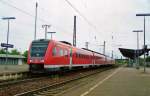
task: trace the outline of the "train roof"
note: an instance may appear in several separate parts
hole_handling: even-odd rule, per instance
[[[106,55],[95,51],[89,49],[83,48],[82,49],[93,52],[104,56],[108,57],[110,57]]]
[[[61,41],[59,42],[67,44],[71,46],[73,45],[69,42],[65,41]]]
[[[38,40],[34,40],[31,42],[36,42],[43,41],[47,42],[51,40],[48,39],[36,39]]]
[[[89,51],[102,55],[104,55],[104,54],[91,50],[90,49],[82,48],[83,49]],[[105,56],[106,56],[107,55],[105,55]]]

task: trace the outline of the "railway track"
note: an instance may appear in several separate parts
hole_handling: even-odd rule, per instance
[[[49,77],[48,76],[47,74],[32,74],[29,72],[24,72],[23,74],[21,73],[15,73],[18,74],[22,74],[22,77],[18,78],[14,78],[9,80],[1,80],[0,83],[0,89],[6,86],[8,86],[20,83],[30,82],[38,80],[45,78]]]
[[[43,79],[48,78],[46,77],[36,77],[32,78],[29,78],[16,80],[10,81],[5,81],[0,83],[0,89],[4,87],[17,84],[21,83],[30,82]]]
[[[0,76],[0,83],[9,81],[19,79],[26,78],[29,74],[29,72],[27,71],[23,72],[11,72],[1,73]]]
[[[81,86],[88,83],[88,81],[86,80],[82,81],[78,81],[78,80],[82,80],[81,79],[86,77],[87,78],[94,75],[95,74],[111,69],[113,68],[111,67],[105,67],[107,68],[93,70],[85,73],[81,73],[77,75],[79,76],[70,77],[68,80],[68,78],[61,81],[55,82],[57,83],[50,84],[46,86],[32,90],[24,92],[14,95],[15,96],[56,96],[60,94],[61,93],[65,92],[65,90],[68,90],[72,88]],[[73,80],[74,82],[74,83],[72,82]]]

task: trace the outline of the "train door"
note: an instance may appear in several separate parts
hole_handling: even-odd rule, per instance
[[[95,65],[95,57],[93,52],[92,55],[92,64]]]

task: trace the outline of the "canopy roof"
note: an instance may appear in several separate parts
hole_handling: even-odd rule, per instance
[[[133,59],[140,56],[144,54],[144,50],[145,49],[138,49],[140,50],[132,49],[119,48],[119,49],[123,56],[128,58]],[[146,49],[145,53],[146,52],[150,51],[150,49]]]

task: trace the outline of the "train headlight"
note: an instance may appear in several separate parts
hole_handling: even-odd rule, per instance
[[[29,61],[32,62],[32,60]]]
[[[44,62],[44,60],[39,60],[42,62]]]

